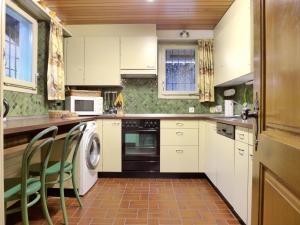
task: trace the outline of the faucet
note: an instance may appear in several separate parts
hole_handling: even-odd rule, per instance
[[[258,95],[256,92],[256,99],[254,105],[254,110],[251,114],[250,111],[250,107],[249,109],[248,104],[244,104],[243,107],[241,115],[241,117],[243,120],[247,120],[249,118],[256,118],[257,122],[258,117],[259,107]]]

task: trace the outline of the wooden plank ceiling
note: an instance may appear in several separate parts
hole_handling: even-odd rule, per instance
[[[234,0],[151,0],[69,0],[42,0],[51,10],[55,11],[65,24],[148,24],[157,24],[157,29],[212,29],[223,16]]]

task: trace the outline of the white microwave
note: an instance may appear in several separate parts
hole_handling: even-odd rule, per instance
[[[83,116],[86,115],[102,115],[103,113],[103,98],[101,97],[90,97],[74,96],[70,96],[66,98],[66,110],[69,110],[70,112],[74,112],[78,114]]]

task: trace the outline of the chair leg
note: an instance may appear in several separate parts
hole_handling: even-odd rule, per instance
[[[65,181],[60,181],[60,195],[61,207],[63,212],[64,220],[65,225],[68,225],[68,219],[66,207],[65,202],[64,191],[64,187],[63,182]]]
[[[21,201],[21,208],[22,220],[22,224],[25,225],[29,225],[28,210],[27,201],[28,203],[28,197],[26,196],[22,196]]]
[[[44,183],[43,185],[42,183],[41,193],[41,197],[42,209],[45,217],[49,225],[53,225],[51,218],[49,214],[47,203],[47,188]]]
[[[83,207],[83,205],[79,195],[76,183],[75,171],[72,171],[72,183],[74,192],[77,200],[81,208]]]

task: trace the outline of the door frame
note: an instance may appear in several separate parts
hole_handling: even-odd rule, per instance
[[[259,104],[258,127],[255,128],[258,129],[258,134],[260,134],[262,129],[264,126],[263,116],[264,110],[264,104],[262,96],[265,91],[265,82],[263,78],[263,75],[265,71],[264,65],[265,59],[265,36],[263,31],[264,29],[264,0],[253,0],[253,19],[254,25],[253,29],[254,41],[254,51],[253,55],[254,63],[253,61],[254,71],[254,90],[253,103],[258,98]],[[252,200],[251,221],[251,225],[259,225],[262,218],[260,214],[261,210],[259,207],[262,200],[259,195],[259,191],[263,187],[259,180],[261,175],[259,170],[259,166],[254,165],[254,160],[253,162],[252,188]],[[257,149],[257,145],[256,145],[253,152],[255,158],[255,153]]]
[[[0,104],[0,155],[0,200],[1,198],[0,205],[0,225],[2,224],[4,225],[5,224],[4,217],[5,219],[4,200],[4,164],[3,139],[3,103],[2,105],[3,99],[3,87],[4,61],[4,39],[3,37],[5,33],[5,0],[0,0],[0,17],[1,15],[0,22],[0,30],[1,34],[0,39]]]

